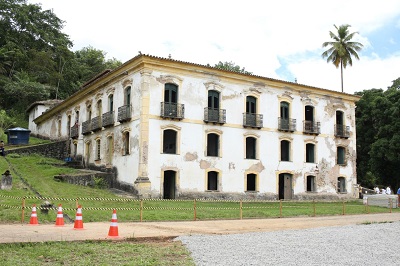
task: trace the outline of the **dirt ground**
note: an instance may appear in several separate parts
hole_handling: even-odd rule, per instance
[[[25,242],[64,241],[87,240],[103,240],[110,239],[125,240],[170,239],[182,235],[205,234],[228,234],[252,232],[265,232],[272,231],[302,229],[319,227],[340,226],[367,223],[375,223],[400,221],[400,213],[381,213],[379,214],[353,215],[339,216],[307,217],[264,219],[222,220],[196,221],[166,222],[147,222],[117,223],[118,229],[118,237],[108,237],[108,233],[110,228],[110,223],[84,223],[84,229],[74,229],[74,224],[66,224],[63,226],[56,226],[53,224],[41,224],[37,225],[21,224],[0,224],[0,243]]]

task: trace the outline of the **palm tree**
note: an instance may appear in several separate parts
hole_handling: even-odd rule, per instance
[[[343,68],[346,68],[348,64],[352,67],[352,56],[359,60],[357,52],[361,50],[363,46],[362,43],[350,41],[358,32],[349,33],[349,29],[350,25],[345,24],[338,27],[334,25],[337,31],[337,35],[331,31],[329,32],[330,36],[334,41],[324,42],[321,46],[325,47],[329,46],[329,49],[322,53],[323,58],[327,57],[327,63],[331,62],[338,68],[340,64],[341,72],[341,87],[343,93]]]

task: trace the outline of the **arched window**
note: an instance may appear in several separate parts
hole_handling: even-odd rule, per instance
[[[209,171],[207,174],[207,190],[212,191],[217,191],[218,189],[218,172],[214,171]]]
[[[257,178],[256,174],[247,174],[246,179],[247,177],[246,186],[246,191],[256,191],[256,178]]]
[[[337,190],[338,193],[345,193],[346,191],[346,185],[345,178],[343,177],[338,177],[338,181]]]
[[[315,192],[316,190],[316,179],[315,181],[316,177],[314,176],[310,175],[306,177],[306,191],[309,192]]]
[[[178,86],[174,84],[170,83],[166,83],[164,89],[164,101],[162,104],[162,116],[165,117],[177,118],[179,113],[181,113],[181,110],[178,110]]]
[[[286,140],[282,140],[280,144],[281,152],[281,161],[290,161],[290,142]]]
[[[346,163],[345,157],[346,149],[343,147],[339,147],[341,146],[337,147],[337,160],[336,160],[338,165],[345,165]]]
[[[123,133],[123,155],[129,155],[130,153],[130,135],[129,131],[127,131]]]
[[[246,140],[246,159],[256,159],[257,142],[256,138],[252,137],[247,137]]]
[[[280,115],[279,119],[278,128],[279,130],[288,131],[291,129],[290,126],[290,122],[289,117],[290,119],[289,110],[289,103],[284,101],[283,101],[281,102],[280,103]]]
[[[167,129],[163,131],[163,153],[170,154],[176,154],[177,148],[177,133],[175,130]]]
[[[311,143],[307,143],[306,146],[306,162],[311,163],[315,163],[315,145]]]
[[[108,110],[109,112],[113,112],[114,110],[114,99],[113,94],[110,94],[108,97]]]
[[[251,114],[256,114],[257,110],[257,99],[255,97],[251,96],[247,96],[246,99],[246,113]]]
[[[207,134],[207,156],[215,156],[215,157],[219,156],[219,135],[214,133],[211,133]]]
[[[131,104],[131,86],[128,86],[125,90],[125,105],[128,106]]]

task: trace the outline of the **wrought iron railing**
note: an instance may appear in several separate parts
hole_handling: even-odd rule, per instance
[[[131,115],[131,105],[125,105],[118,108],[118,121],[122,123],[123,122],[128,121],[130,120],[132,116]]]
[[[350,127],[348,126],[338,124],[340,125],[337,125],[337,123],[334,127],[335,132],[334,133],[336,137],[345,138],[349,138],[350,134]]]
[[[184,117],[184,104],[172,103],[165,102],[161,102],[161,112],[160,116],[164,118],[183,119]]]
[[[243,126],[245,127],[262,128],[263,126],[263,115],[261,114],[247,113],[243,113]]]
[[[102,129],[101,116],[98,116],[91,119],[91,130],[93,131],[97,131]]]
[[[102,116],[102,126],[104,127],[108,127],[113,126],[115,121],[114,120],[114,111],[108,111],[110,112],[103,113]]]
[[[287,119],[279,117],[278,120],[278,130],[283,131],[287,131],[294,132],[296,129],[296,119]]]
[[[308,121],[303,121],[303,132],[309,134],[320,134],[320,122]]]
[[[207,122],[223,124],[226,123],[226,110],[224,109],[215,109],[207,107],[205,108],[204,109],[204,121]]]
[[[88,121],[84,121],[82,124],[82,134],[85,135],[91,133],[91,120],[86,120]]]
[[[71,138],[78,138],[79,134],[79,125],[77,124],[75,125],[70,128],[70,132]]]

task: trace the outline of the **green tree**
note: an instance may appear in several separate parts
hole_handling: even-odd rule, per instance
[[[238,65],[231,61],[231,62],[224,61],[226,62],[219,61],[218,63],[213,66],[216,68],[217,68],[230,71],[246,74],[252,74],[252,72],[246,71],[244,67],[243,68]],[[209,63],[208,66],[210,66]]]
[[[359,59],[357,52],[361,51],[363,45],[360,43],[351,41],[357,32],[349,33],[349,29],[350,25],[345,24],[338,27],[334,25],[337,31],[337,35],[331,31],[329,33],[332,40],[334,41],[324,42],[321,47],[329,47],[329,49],[322,53],[322,58],[327,58],[327,63],[332,62],[337,69],[340,65],[341,73],[341,88],[343,93],[343,68],[345,68],[349,65],[352,66],[352,59],[353,55],[356,59]]]
[[[58,47],[72,47],[72,43],[67,35],[61,32],[65,23],[57,17],[51,10],[42,10],[41,6],[36,4],[28,4],[26,0],[0,0],[0,47],[12,53],[8,59],[11,63],[8,74],[9,78],[13,76],[15,70],[24,69],[26,64],[30,59],[29,54],[32,50],[41,51],[48,51],[52,53],[53,59],[60,55],[56,52],[66,51]]]
[[[121,65],[122,63],[114,58],[107,60],[106,57],[106,52],[89,46],[83,48],[79,50],[74,53],[72,58],[64,61],[63,66],[62,79],[60,80],[58,97],[62,99],[65,98],[74,93],[86,82],[98,74],[107,69],[113,69]]]
[[[363,97],[357,102],[356,115],[357,137],[357,172],[358,180],[364,185],[370,187],[374,186],[378,184],[385,185],[389,185],[393,188],[399,187],[400,183],[400,123],[399,119],[400,113],[400,89],[399,91],[400,78],[393,81],[393,84],[385,91],[381,89],[376,89],[366,90],[357,94]]]

